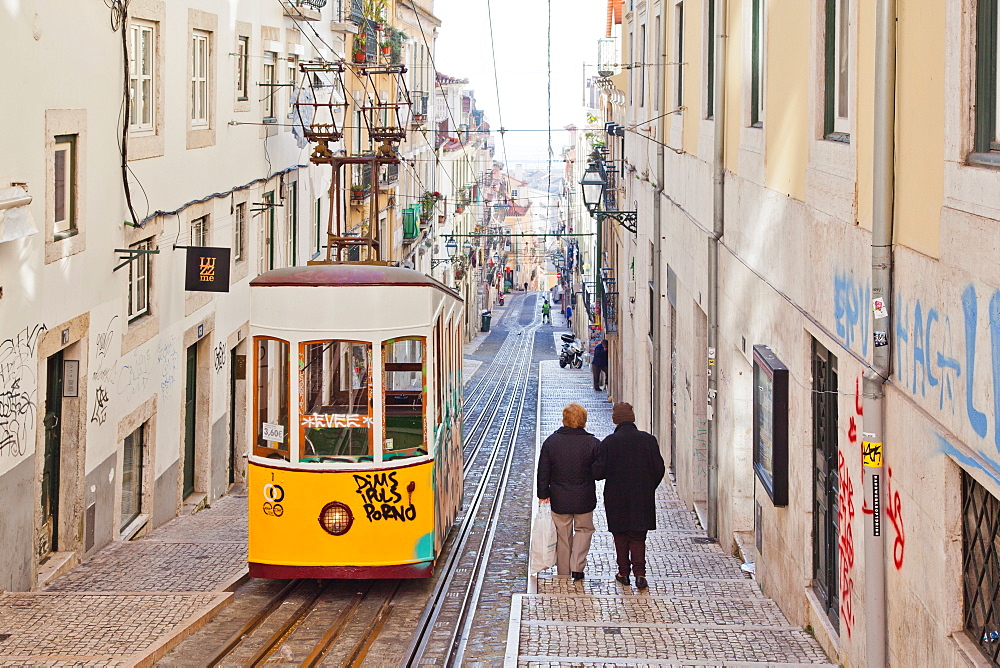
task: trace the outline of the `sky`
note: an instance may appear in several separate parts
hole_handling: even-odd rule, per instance
[[[583,102],[584,64],[588,75],[594,75],[597,55],[597,40],[604,35],[607,0],[435,0],[433,12],[442,22],[436,45],[435,63],[439,72],[455,78],[469,78],[469,88],[474,90],[478,108],[484,111],[492,130],[509,129],[503,142],[496,133],[496,158],[509,163],[510,170],[519,162],[527,168],[543,168],[548,155],[547,62],[548,3],[551,2],[552,116],[552,145],[556,161],[570,136],[562,128],[571,123],[582,125],[585,121]],[[492,10],[492,30],[496,59],[496,77],[490,45],[490,25],[488,7]],[[522,132],[516,130],[542,130],[533,132]]]

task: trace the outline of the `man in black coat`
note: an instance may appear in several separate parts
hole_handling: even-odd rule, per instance
[[[612,419],[617,429],[601,443],[598,456],[593,466],[594,479],[605,479],[604,499],[609,531],[613,534],[617,557],[618,573],[616,581],[630,587],[630,572],[636,576],[636,586],[642,590],[648,587],[646,575],[645,542],[647,531],[656,529],[655,491],[665,474],[665,467],[656,438],[636,428],[633,407],[627,403],[616,403],[613,408]]]
[[[608,366],[608,353],[606,340],[602,340],[594,349],[591,365],[592,366],[593,384],[594,390],[600,391],[606,382]]]
[[[596,507],[596,485],[592,472],[600,443],[597,438],[585,430],[587,413],[580,404],[572,403],[562,410],[564,425],[545,440],[540,451],[537,475],[537,496],[541,502],[551,502],[551,510],[557,536],[556,561],[558,575],[572,575],[574,580],[583,580],[587,556],[594,530],[593,511]]]

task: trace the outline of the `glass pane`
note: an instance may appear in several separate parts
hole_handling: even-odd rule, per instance
[[[309,343],[301,345],[299,363],[300,403],[302,439],[303,446],[300,461],[315,462],[348,461],[372,461],[371,434],[372,423],[371,400],[371,374],[372,346],[368,343],[335,340]]]
[[[68,146],[64,144],[61,146],[57,144],[55,152],[54,177],[54,220],[56,224],[56,232],[65,231],[68,226],[59,224],[67,221],[67,190],[69,183],[68,175],[70,159]]]
[[[848,118],[848,89],[849,77],[848,73],[849,35],[849,0],[838,0],[837,72],[837,117],[844,119]]]
[[[424,348],[424,338],[416,339],[403,339],[386,342],[383,347],[385,366],[384,382],[385,434],[383,459],[391,459],[424,455],[428,452],[424,438],[425,387]]]
[[[143,125],[150,125],[152,121],[151,117],[152,103],[152,79],[145,79],[142,83],[142,93],[141,104],[142,112],[141,116]]]
[[[145,76],[150,76],[152,73],[152,61],[151,57],[152,45],[152,31],[148,29],[141,30],[141,47],[140,51],[141,57],[141,61],[140,72]]]
[[[256,441],[254,453],[259,456],[288,460],[289,442],[289,365],[290,345],[284,340],[258,338],[254,341],[256,345],[255,391],[256,430]]]

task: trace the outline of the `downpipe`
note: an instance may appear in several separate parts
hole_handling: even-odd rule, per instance
[[[651,313],[653,321],[650,330],[656,333],[653,339],[653,367],[651,432],[656,435],[661,446],[665,439],[660,432],[663,409],[660,402],[663,395],[661,378],[662,360],[661,340],[662,336],[662,296],[665,292],[665,288],[662,284],[662,231],[663,227],[661,202],[665,186],[665,150],[662,143],[657,143],[656,155],[657,163],[656,186],[653,190],[653,217],[654,255],[652,265],[652,281],[655,288]],[[658,122],[658,139],[662,142],[666,136],[666,131],[668,116],[661,116]],[[659,109],[663,110],[667,109],[667,85],[660,85]],[[661,21],[661,44],[668,44],[667,21]],[[665,55],[661,53],[660,57],[664,70],[667,60]],[[675,443],[670,443],[670,449],[675,448]]]
[[[894,211],[894,180],[896,61],[896,0],[878,0],[876,18],[874,158],[874,184],[872,236],[872,308],[874,345],[872,364],[863,377],[863,428],[862,461],[865,504],[873,512],[864,514],[866,664],[871,668],[881,668],[887,665],[887,605],[885,587],[886,572],[883,503],[885,483],[883,454],[885,449],[885,397],[884,386],[891,374],[892,288],[893,263],[892,250]]]
[[[716,0],[715,20],[716,40],[714,71],[715,86],[713,107],[714,121],[713,218],[713,231],[708,241],[708,297],[707,318],[708,322],[706,359],[708,387],[707,404],[707,533],[709,537],[718,539],[718,451],[719,433],[715,416],[718,406],[718,373],[717,360],[719,319],[719,247],[725,226],[724,196],[725,192],[725,96],[727,0]]]

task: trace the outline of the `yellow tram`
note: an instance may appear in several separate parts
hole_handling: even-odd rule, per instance
[[[462,300],[453,290],[417,271],[375,264],[323,264],[270,271],[251,281],[251,326],[253,353],[252,451],[248,462],[249,564],[251,576],[267,578],[428,578],[463,499],[462,434]]]

